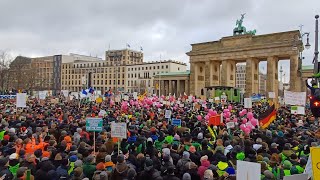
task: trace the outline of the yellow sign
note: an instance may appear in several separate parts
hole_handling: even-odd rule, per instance
[[[312,168],[312,169],[314,180],[320,180],[320,148],[318,147],[310,147],[311,158]]]
[[[156,85],[156,89],[159,89],[159,84],[157,83]]]
[[[103,99],[101,97],[97,97],[99,98],[96,98],[96,103],[102,103]]]

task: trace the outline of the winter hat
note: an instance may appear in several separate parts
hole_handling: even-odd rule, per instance
[[[17,131],[13,128],[10,128],[9,131],[9,133],[15,134],[16,132]]]
[[[286,160],[283,162],[284,169],[286,169],[290,170],[292,166],[292,163],[290,161]]]
[[[8,163],[8,159],[4,157],[1,157],[0,160],[0,166],[3,167]]]
[[[183,180],[191,180],[191,175],[188,173],[184,173],[182,179]]]
[[[97,164],[96,167],[97,170],[104,170],[105,168],[105,164],[101,162]]]
[[[244,160],[245,158],[245,154],[243,152],[239,152],[238,154],[237,152],[236,159],[239,160]]]
[[[266,178],[273,179],[274,177],[273,173],[269,170],[266,170],[262,173],[264,174]]]
[[[282,131],[278,131],[277,135],[280,137],[284,137],[284,133]]]
[[[94,156],[90,155],[86,158],[86,162],[88,163],[92,163],[94,160]]]
[[[56,155],[54,160],[57,161],[62,160],[62,157],[60,153],[56,154]]]
[[[228,167],[226,171],[229,175],[235,175],[236,173],[234,168],[230,167]]]
[[[80,177],[83,173],[83,169],[80,167],[78,167],[74,169],[74,176],[76,177]]]
[[[213,180],[213,174],[212,170],[207,169],[204,173],[204,180]]]
[[[14,153],[9,156],[9,160],[19,159],[18,158],[18,154],[16,153]]]
[[[111,160],[111,155],[106,155],[105,160],[105,162],[110,162]]]
[[[117,162],[119,163],[123,163],[125,159],[124,155],[122,154],[120,154],[117,158]]]
[[[82,161],[78,159],[79,160],[76,160],[74,164],[75,168],[78,167],[82,167],[83,163]]]
[[[200,158],[200,162],[208,160],[208,156],[206,155],[205,155]]]
[[[202,132],[198,133],[197,138],[197,139],[202,140],[203,138],[203,133]]]
[[[150,136],[147,140],[147,142],[153,142],[152,138]]]
[[[162,148],[162,153],[165,155],[169,155],[170,157],[170,149],[168,148],[164,148],[163,150]]]
[[[190,157],[190,153],[186,151],[184,151],[183,154],[183,158],[189,159],[188,158]]]
[[[133,168],[129,168],[129,171],[128,169],[127,175],[128,179],[134,179],[135,176],[136,178],[137,173],[136,172]]]
[[[76,159],[78,159],[76,155],[71,155],[73,156],[70,156],[69,160],[71,161],[69,162],[74,162],[78,160]]]
[[[174,140],[180,141],[180,136],[177,134],[174,135]]]
[[[194,146],[190,146],[189,150],[191,153],[195,153],[196,152],[196,148]]]
[[[266,136],[270,138],[272,137],[272,132],[270,130],[266,130]]]

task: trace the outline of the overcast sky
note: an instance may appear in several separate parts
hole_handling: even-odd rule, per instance
[[[123,49],[128,42],[133,49],[139,50],[141,45],[144,49],[145,61],[159,60],[161,54],[162,59],[174,59],[189,63],[189,58],[184,54],[191,49],[190,43],[219,40],[222,36],[230,36],[237,20],[241,13],[246,13],[244,24],[248,29],[257,29],[257,35],[261,34],[295,30],[299,29],[299,25],[303,24],[303,32],[311,32],[310,37],[312,48],[304,53],[306,57],[304,64],[311,64],[314,48],[314,14],[320,14],[320,0],[314,0],[303,1],[299,0],[177,0],[97,0],[93,1],[83,0],[56,0],[52,1],[36,0],[19,1],[15,0],[0,0],[0,50],[9,51],[15,55],[32,56],[43,56],[47,55],[75,53],[98,56],[104,58],[104,51],[108,49]]]

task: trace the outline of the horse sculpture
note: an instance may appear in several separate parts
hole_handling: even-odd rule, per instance
[[[246,31],[246,28],[242,25],[245,14],[241,14],[241,16],[240,20],[237,20],[236,22],[236,26],[233,31],[233,35],[235,36],[236,35],[249,34],[254,35],[256,34],[256,30],[254,30]]]

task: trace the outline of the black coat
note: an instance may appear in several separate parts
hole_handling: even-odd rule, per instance
[[[12,174],[9,170],[8,167],[0,167],[0,177],[3,177],[1,176],[6,175],[4,179],[5,180],[12,180],[13,179],[13,175]]]

